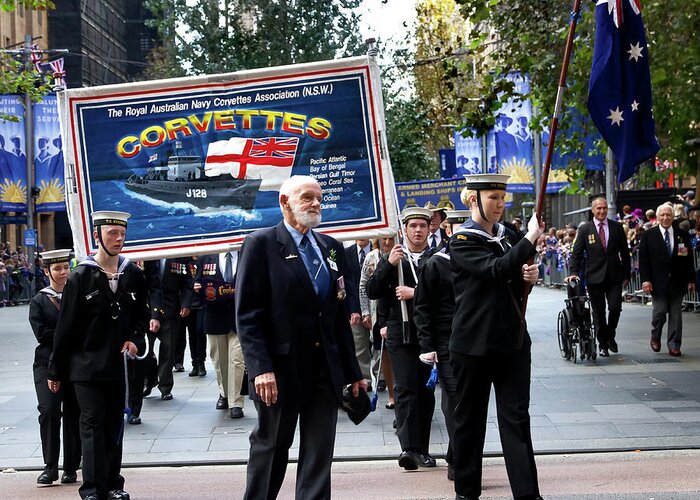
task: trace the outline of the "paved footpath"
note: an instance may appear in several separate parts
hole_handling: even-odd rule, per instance
[[[564,292],[538,287],[529,300],[528,320],[533,342],[531,412],[534,447],[540,462],[575,453],[646,450],[700,450],[700,314],[684,313],[684,337],[682,358],[671,358],[665,350],[657,354],[649,350],[649,327],[652,307],[625,303],[618,335],[620,354],[590,362],[570,363],[560,357],[556,335],[556,316],[564,306]],[[124,464],[130,466],[241,465],[247,460],[249,434],[255,422],[255,408],[247,401],[244,419],[230,420],[226,412],[214,410],[218,391],[213,370],[208,364],[209,374],[203,378],[189,378],[186,373],[176,373],[173,401],[161,401],[155,394],[145,400],[141,426],[126,426]],[[31,470],[31,484],[42,465],[35,396],[31,368],[35,341],[27,321],[28,306],[0,309],[0,413],[0,469]],[[384,408],[387,393],[382,393],[378,410],[356,427],[341,413],[339,420],[335,457],[344,465],[334,468],[338,485],[346,475],[342,470],[355,467],[351,460],[361,460],[362,469],[384,471],[381,459],[392,460],[386,463],[387,473],[401,472],[394,464],[400,449],[392,428],[393,412]],[[431,441],[431,453],[438,457],[443,456],[448,445],[442,414],[436,410]],[[485,454],[497,458],[501,452],[493,401],[488,421]],[[700,477],[700,467],[696,459],[693,473],[682,467],[669,475],[673,480]],[[154,474],[162,469],[133,469],[128,475]],[[227,479],[244,475],[235,467],[226,467]],[[150,496],[144,491],[145,498],[184,498],[171,491],[165,496]],[[441,498],[440,493],[433,497],[400,495],[380,498]],[[400,476],[400,485],[409,477],[428,477],[422,470],[420,474]],[[5,498],[3,485],[8,475],[0,476],[0,498]],[[564,474],[557,483],[568,484],[569,476]],[[196,476],[205,475],[206,468],[198,467]],[[186,473],[181,476],[186,484],[193,475]],[[688,497],[656,497],[700,499],[700,494]],[[291,450],[292,459],[296,457],[296,443]],[[11,477],[23,478],[23,471]],[[597,475],[592,475],[590,482],[595,484]]]

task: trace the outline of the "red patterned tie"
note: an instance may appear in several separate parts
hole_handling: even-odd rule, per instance
[[[604,250],[606,250],[607,246],[606,238],[604,228],[604,223],[600,221],[599,226],[599,237]]]

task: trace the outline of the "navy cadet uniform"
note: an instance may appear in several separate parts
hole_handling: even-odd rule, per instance
[[[60,482],[73,483],[76,479],[76,472],[79,467],[81,458],[81,446],[79,430],[79,421],[80,411],[72,385],[66,381],[58,393],[51,392],[47,384],[49,359],[53,347],[54,333],[61,305],[62,294],[48,286],[39,291],[32,299],[29,310],[29,321],[38,343],[35,352],[33,368],[34,380],[38,403],[40,432],[45,469],[36,481],[40,484],[49,484],[58,479],[58,465],[61,442],[60,435],[63,423],[63,476]],[[53,263],[68,263],[70,258],[70,250],[55,250],[42,253],[42,260],[48,270]]]
[[[491,385],[495,389],[498,424],[507,471],[514,499],[539,499],[537,473],[531,439],[529,410],[531,363],[531,341],[526,328],[521,328],[521,307],[525,283],[522,277],[522,266],[537,252],[531,242],[524,238],[518,241],[515,233],[500,224],[493,224],[494,235],[488,233],[471,218],[452,237],[449,243],[454,284],[456,311],[453,319],[450,346],[450,358],[457,378],[458,398],[454,416],[454,440],[453,445],[456,492],[459,498],[478,498],[481,492],[482,462]],[[507,176],[500,174],[476,174],[467,176],[467,189],[476,189],[480,198],[479,189],[505,189]]]
[[[449,346],[452,330],[452,320],[455,309],[455,304],[449,247],[447,244],[442,251],[436,252],[427,260],[420,274],[414,297],[414,318],[421,353],[437,352],[439,380],[442,392],[441,405],[449,438],[446,460],[450,467],[448,478],[453,479],[453,450],[452,444],[454,428],[453,415],[457,398],[457,382],[452,365],[450,363]],[[464,223],[469,215],[469,210],[447,211],[447,221],[452,224]]]
[[[388,261],[388,254],[381,257],[373,274],[367,282],[366,288],[368,297],[378,301],[378,314],[386,318],[387,334],[386,344],[394,370],[396,398],[395,406],[396,416],[396,433],[399,439],[402,451],[399,461],[400,465],[410,470],[415,469],[417,464],[423,466],[434,466],[434,461],[429,453],[430,432],[435,403],[434,392],[426,387],[432,367],[419,360],[420,351],[415,324],[413,320],[413,300],[406,300],[410,332],[407,339],[403,339],[403,322],[401,310],[401,302],[397,299],[395,290],[398,285],[398,266],[394,266]],[[411,265],[406,258],[401,262],[405,286],[416,287],[414,272],[419,276],[425,263],[434,251],[427,246],[419,259]],[[417,215],[408,215],[408,209],[404,210],[402,217],[404,224],[415,217],[429,221],[432,216],[430,210],[422,208],[411,208]],[[412,259],[409,251],[405,249],[405,254]],[[407,456],[412,460],[403,460]]]
[[[148,327],[149,315],[145,277],[140,268],[123,256],[119,256],[117,288],[113,293],[106,273],[91,256],[80,262],[70,276],[64,290],[61,310],[55,332],[53,351],[49,365],[49,380],[73,382],[81,411],[80,424],[83,458],[83,483],[78,490],[82,498],[129,499],[128,494],[123,491],[124,479],[121,475],[123,410],[126,386],[122,348],[126,341],[132,341],[142,352],[145,348],[144,335]],[[94,212],[93,225],[101,232],[101,224],[120,224],[126,226],[127,214],[116,212]]]

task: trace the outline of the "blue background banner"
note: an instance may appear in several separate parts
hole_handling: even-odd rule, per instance
[[[64,166],[63,153],[57,102],[55,95],[49,95],[44,97],[43,101],[34,105],[34,145],[35,185],[40,190],[36,202],[36,212],[44,212],[65,211]]]
[[[26,151],[24,125],[24,108],[19,98],[12,95],[0,95],[0,110],[7,115],[13,115],[20,118],[19,122],[0,121],[0,212],[26,212],[27,189],[26,166]]]
[[[250,231],[275,225],[282,219],[278,201],[280,183],[291,175],[314,175],[323,189],[323,220],[320,231],[351,238],[354,232],[391,232],[395,209],[385,206],[393,185],[388,158],[381,158],[376,131],[383,129],[383,113],[378,110],[374,65],[367,65],[367,58],[282,68],[265,78],[253,78],[244,72],[220,85],[199,78],[199,85],[179,80],[155,88],[148,82],[66,92],[68,116],[64,117],[72,132],[71,154],[75,155],[78,202],[73,220],[80,223],[87,253],[95,250],[90,237],[89,213],[98,210],[122,210],[132,213],[125,252],[150,257],[167,254],[212,253],[213,245],[237,246]],[[322,70],[301,73],[309,65]]]

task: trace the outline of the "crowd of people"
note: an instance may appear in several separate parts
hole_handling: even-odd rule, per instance
[[[295,175],[282,185],[279,199],[283,222],[247,237],[240,251],[202,256],[133,263],[119,253],[125,242],[128,213],[99,211],[92,215],[98,253],[80,262],[71,273],[70,250],[43,252],[44,261],[38,260],[37,293],[30,306],[30,321],[38,342],[34,368],[45,469],[36,482],[45,486],[59,479],[59,430],[63,419],[63,483],[75,483],[82,455],[81,498],[128,500],[121,471],[124,395],[128,394],[128,424],[141,424],[143,400],[158,388],[162,402],[174,399],[176,372],[183,372],[186,343],[192,355],[190,377],[206,377],[207,344],[220,392],[211,409],[226,410],[231,419],[243,418],[246,394],[252,398],[258,423],[251,433],[246,499],[276,498],[283,482],[297,425],[300,431],[296,498],[330,498],[330,475],[338,407],[345,408],[357,424],[365,415],[362,403],[368,392],[388,391],[387,409],[395,411],[394,427],[399,440],[398,465],[407,470],[437,466],[429,450],[431,425],[435,409],[435,375],[442,389],[442,409],[449,437],[447,479],[454,481],[458,500],[477,499],[481,492],[482,456],[490,391],[494,387],[504,455],[514,497],[525,500],[540,499],[529,421],[530,339],[521,311],[524,292],[546,272],[547,261],[570,279],[586,280],[602,355],[619,352],[614,332],[621,314],[620,292],[631,271],[630,254],[638,250],[645,291],[655,296],[650,348],[659,353],[662,327],[669,316],[669,354],[680,356],[681,324],[677,311],[679,293],[685,293],[691,244],[680,224],[689,224],[697,246],[698,219],[692,209],[671,227],[675,206],[665,205],[643,215],[626,207],[622,222],[607,219],[607,203],[600,197],[592,201],[593,222],[545,232],[538,220],[503,222],[506,176],[496,174],[470,175],[461,199],[468,210],[450,211],[431,205],[406,208],[401,215],[401,231],[393,238],[358,240],[348,247],[314,230],[321,222],[321,188],[313,178]],[[648,256],[657,251],[655,244],[667,250],[668,259],[654,266],[679,278],[666,288],[651,269]],[[13,268],[27,257],[4,249]]]
[[[18,247],[13,250],[10,242],[0,243],[0,307],[13,306],[22,303],[28,303],[32,296],[31,289],[31,283],[35,280],[37,289],[42,288],[48,284],[48,280],[41,270],[41,258],[37,257],[36,261],[38,270],[33,275],[28,257],[22,247]]]

